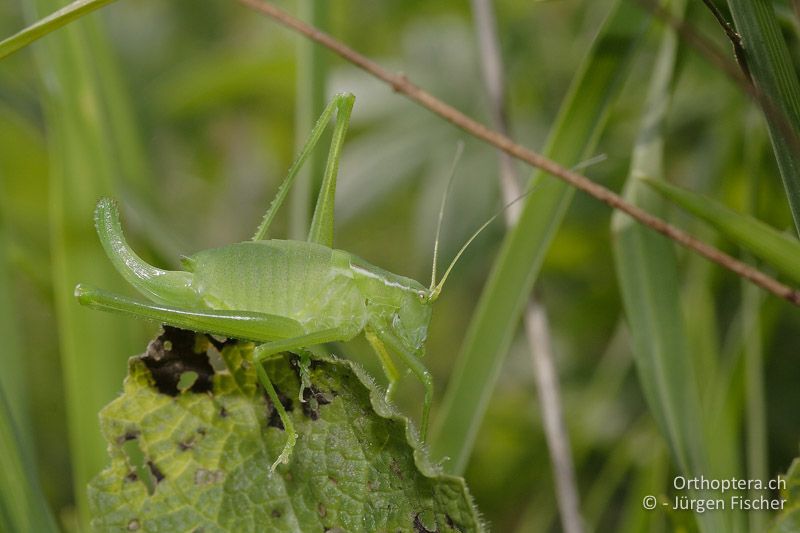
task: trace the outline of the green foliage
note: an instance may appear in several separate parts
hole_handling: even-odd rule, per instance
[[[0,41],[0,60],[38,39],[79,18],[114,1],[115,0],[75,0],[75,1],[23,29],[19,33]]]
[[[783,181],[786,196],[794,218],[796,228],[800,233],[800,151],[798,147],[800,131],[800,82],[786,42],[781,32],[773,0],[727,0],[737,29],[741,35],[749,72],[755,85],[767,103],[762,105],[769,128],[773,148]]]
[[[23,445],[23,440],[15,423],[2,386],[0,386],[0,530],[9,532],[28,531],[46,533],[59,531],[39,485],[35,466],[28,447]]]
[[[785,490],[781,490],[780,497],[786,500],[783,511],[773,524],[770,533],[793,533],[800,530],[800,458],[796,458],[784,477],[786,484]]]
[[[38,478],[46,499],[65,530],[78,530],[85,481],[105,463],[104,442],[98,437],[97,410],[118,390],[127,356],[144,341],[129,342],[134,324],[68,306],[75,278],[113,286],[90,225],[91,207],[102,193],[121,198],[135,246],[155,265],[173,267],[181,255],[246,238],[296,154],[293,139],[302,138],[329,94],[353,90],[359,102],[344,150],[337,208],[339,246],[387,269],[425,281],[428,275],[438,201],[459,131],[373,82],[353,67],[234,4],[177,2],[123,2],[45,36],[27,50],[6,57],[0,70],[0,219],[0,313],[4,344],[1,384],[14,413],[18,438],[4,439],[2,492],[16,497]],[[641,353],[643,330],[628,331],[623,324],[623,304],[611,257],[607,209],[546,178],[532,198],[522,227],[513,237],[518,255],[511,269],[506,246],[492,271],[501,235],[499,223],[485,232],[466,255],[435,310],[425,362],[437,378],[436,402],[449,382],[461,393],[438,409],[440,424],[459,431],[439,431],[452,469],[465,470],[477,502],[497,532],[558,530],[557,507],[526,350],[515,336],[520,308],[534,279],[549,316],[586,527],[598,531],[659,530],[671,516],[641,510],[641,495],[669,493],[671,475],[681,467],[661,429],[668,409],[684,428],[701,414],[711,419],[695,440],[713,452],[707,476],[719,465],[757,478],[785,468],[795,455],[799,422],[796,360],[800,319],[796,310],[695,257],[678,254],[669,285],[680,297],[684,339],[668,341],[661,330],[650,343],[689,349],[701,396],[676,410],[669,397],[644,391],[667,372],[638,380],[632,371],[633,349]],[[620,35],[607,35],[603,21],[617,0],[530,3],[496,0],[513,137],[534,148],[549,142],[547,151],[566,166],[603,152],[609,159],[585,170],[591,178],[619,191],[629,171],[637,126],[653,106],[641,106],[660,32],[633,39],[646,14],[628,1]],[[774,154],[752,141],[765,132],[760,112],[730,81],[688,48],[679,54],[676,80],[666,89],[673,104],[664,120],[664,177],[727,205],[749,205],[747,211],[778,229],[791,225],[786,195],[796,205],[797,150],[783,122],[796,129],[798,34],[788,2],[783,0],[729,0],[738,31],[743,34],[751,72],[780,113],[767,115]],[[307,0],[296,11],[326,26],[330,33],[478,119],[486,119],[485,96],[477,80],[479,57],[467,2],[376,2],[352,0],[310,13],[301,11],[320,2]],[[473,229],[497,209],[495,151],[469,139],[444,224],[442,258],[449,258]],[[69,0],[17,0],[0,7],[3,55],[54,29],[53,19],[17,30],[63,7]],[[655,258],[641,245],[637,258],[647,268],[635,282],[639,304],[666,284]],[[311,192],[299,192],[287,233],[277,219],[276,235],[304,236]],[[687,22],[722,43],[722,32],[700,2],[690,2]],[[365,343],[353,342],[335,348],[380,376],[380,367]],[[420,392],[407,380],[397,388],[401,412],[418,413]],[[456,363],[456,350],[472,320],[482,323],[468,349],[480,357]],[[4,513],[46,515],[39,505],[12,498]],[[491,303],[473,315],[478,293],[490,271]],[[752,229],[752,236],[725,235],[738,247],[772,240]],[[674,296],[673,303],[637,308],[675,318]],[[712,242],[715,234],[691,219],[688,230]],[[582,75],[585,82],[564,100],[570,81]],[[600,89],[614,75],[620,97]],[[781,532],[798,528],[796,518],[782,518]],[[598,58],[589,71],[579,71],[587,54]],[[146,465],[139,465],[141,477],[156,486]],[[91,0],[70,5],[81,9],[105,3]],[[124,448],[133,455],[142,451],[133,439]],[[588,53],[596,37],[608,46]],[[703,214],[715,217],[716,207],[707,203]],[[677,222],[688,222],[679,212],[667,212]],[[573,113],[559,111],[572,99]]]
[[[446,468],[457,474],[462,473],[469,458],[478,428],[483,418],[501,367],[518,325],[518,321],[551,243],[572,200],[574,190],[562,182],[539,172],[534,172],[531,182],[537,184],[537,190],[526,202],[518,223],[506,238],[470,325],[450,383],[443,399],[443,407],[433,434],[435,456],[451,458]],[[566,165],[577,164],[593,150],[628,67],[632,52],[648,21],[639,9],[626,2],[615,2],[571,86],[552,131],[545,154]]]
[[[627,321],[630,328],[639,379],[650,409],[671,450],[677,468],[688,477],[714,472],[710,459],[714,451],[703,434],[710,422],[703,415],[696,371],[681,305],[678,263],[673,243],[661,235],[634,223],[628,216],[616,211],[611,220],[615,239],[614,253]],[[678,38],[672,31],[665,30],[653,69],[642,123],[633,153],[630,172],[623,193],[627,200],[651,213],[660,214],[664,212],[663,201],[647,188],[641,179],[645,176],[658,177],[663,175],[664,125],[670,104],[670,93],[678,50]],[[701,530],[711,532],[730,529],[736,514],[732,512],[711,512],[698,515],[697,520]],[[682,16],[685,6],[684,0],[678,0],[670,4],[675,16]]]
[[[93,527],[101,531],[136,530],[273,531],[481,531],[483,527],[462,479],[441,474],[440,469],[429,461],[410,424],[382,399],[382,394],[358,365],[328,357],[314,358],[310,368],[310,386],[303,391],[304,402],[300,402],[300,376],[297,357],[287,354],[267,363],[266,368],[300,435],[291,463],[270,474],[270,466],[283,447],[285,435],[275,411],[260,388],[251,361],[253,344],[232,342],[220,344],[205,335],[167,328],[165,333],[151,343],[145,356],[131,359],[123,394],[101,411],[101,424],[113,461],[90,485],[90,500],[94,516]],[[191,389],[175,387],[188,371],[197,374]],[[130,442],[135,442],[142,457],[131,457]],[[207,360],[218,364],[216,372]]]
[[[800,242],[795,238],[779,231],[752,216],[738,213],[711,198],[675,186],[662,181],[645,179],[644,182],[673,202],[710,224],[728,238],[745,248],[774,267],[781,273],[790,278],[796,283],[800,283]]]
[[[139,178],[131,174],[142,167],[129,158],[131,138],[125,134],[133,127],[130,119],[120,112],[120,103],[125,101],[117,82],[119,74],[107,52],[109,45],[102,26],[96,18],[88,17],[41,42],[36,55],[45,121],[47,125],[50,161],[48,181],[50,195],[49,226],[51,241],[52,279],[54,310],[58,317],[60,332],[59,339],[69,425],[69,445],[78,511],[78,521],[85,524],[88,518],[83,488],[102,466],[103,445],[95,412],[113,397],[122,376],[121,362],[133,349],[133,339],[139,325],[116,317],[100,316],[79,307],[72,294],[75,285],[86,276],[107,287],[119,286],[119,280],[105,259],[101,247],[85,241],[86,221],[98,197],[116,190],[122,180],[135,184]],[[46,12],[54,11],[60,4],[55,0],[36,0],[36,9]],[[120,118],[126,125],[120,128]]]

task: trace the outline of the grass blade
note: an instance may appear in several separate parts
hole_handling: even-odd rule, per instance
[[[82,530],[88,522],[86,484],[105,464],[106,448],[100,434],[97,411],[118,393],[125,368],[124,359],[135,351],[134,334],[139,326],[123,318],[97,313],[80,307],[72,296],[75,285],[81,281],[90,281],[106,288],[121,287],[121,281],[109,264],[92,230],[92,211],[97,198],[117,191],[117,176],[127,176],[118,155],[126,150],[121,144],[117,131],[110,123],[108,107],[112,101],[120,101],[119,95],[109,94],[113,85],[107,81],[117,74],[109,69],[107,61],[95,51],[107,45],[101,37],[103,29],[96,18],[89,18],[72,25],[43,42],[36,53],[42,78],[49,80],[44,86],[43,103],[51,148],[50,185],[50,218],[53,284],[65,386],[74,493]],[[37,0],[36,5],[41,11],[51,11],[59,6],[57,0]]]
[[[794,238],[777,230],[752,216],[738,213],[710,198],[659,180],[645,179],[644,182],[662,195],[689,212],[707,222],[724,235],[737,244],[747,249],[793,281],[800,283],[800,243]]]
[[[34,23],[12,36],[0,42],[0,59],[4,58],[57,29],[85,15],[116,0],[76,0],[70,4],[54,12],[50,15]]]
[[[749,71],[756,86],[773,109],[765,113],[773,147],[796,228],[800,233],[800,153],[797,149],[797,140],[800,133],[800,82],[774,10],[772,0],[727,0],[737,29],[742,37]]]
[[[16,531],[23,532],[32,531],[46,533],[59,531],[38,482],[38,476],[33,467],[32,459],[28,455],[30,448],[25,446],[15,426],[10,407],[2,387],[0,387],[0,528],[4,531]]]
[[[12,296],[13,292],[13,282],[7,260],[7,251],[9,246],[3,213],[5,206],[0,199],[0,336],[3,340],[3,354],[0,358],[0,390],[5,392],[7,407],[11,419],[15,421],[21,435],[21,440],[26,444],[30,443],[27,381],[26,377],[27,369],[22,351],[17,320],[18,313],[15,309]]]
[[[452,473],[463,472],[503,361],[544,257],[571,201],[574,190],[564,183],[536,171],[533,178],[542,181],[525,206],[515,229],[507,236],[474,315],[433,429],[432,443],[434,456],[451,458],[444,466]],[[647,19],[639,9],[627,2],[616,2],[575,79],[562,107],[545,153],[550,157],[568,165],[578,163],[591,149],[605,121],[606,114],[627,71],[629,57],[638,38],[642,33]]]
[[[327,96],[328,60],[321,47],[306,39],[298,39],[297,48],[297,76],[295,128],[295,145],[298,150],[303,146],[315,122],[327,104]],[[326,150],[318,149],[311,154],[296,179],[290,198],[290,238],[301,240],[306,239],[311,218],[311,208],[321,185],[326,155]],[[314,0],[302,0],[299,4],[300,16],[324,31],[328,25],[328,3]],[[327,146],[329,134],[325,133],[318,146]]]
[[[650,410],[668,444],[678,470],[687,476],[709,475],[710,444],[704,437],[704,423],[696,375],[682,313],[677,259],[673,244],[664,237],[638,225],[620,212],[613,214],[614,249],[620,287],[633,341],[639,379]],[[670,91],[678,46],[677,36],[670,30],[665,31],[652,76],[644,117],[632,158],[631,168],[624,193],[626,199],[652,213],[663,211],[663,204],[642,182],[642,176],[661,176],[663,172],[663,125],[670,99]],[[732,513],[714,511],[696,515],[701,531],[730,531]],[[670,8],[678,15],[685,9],[685,0],[676,0]]]

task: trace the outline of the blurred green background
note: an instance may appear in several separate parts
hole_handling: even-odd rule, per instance
[[[120,389],[128,357],[142,351],[159,326],[82,309],[71,296],[77,280],[133,295],[105,259],[93,229],[92,208],[101,194],[121,199],[125,229],[135,249],[158,266],[177,267],[180,255],[250,238],[322,102],[339,90],[353,92],[357,98],[338,176],[336,245],[386,269],[425,282],[429,279],[438,204],[458,141],[466,143],[444,224],[442,258],[448,262],[469,235],[500,207],[497,151],[471,138],[325,51],[312,58],[303,39],[233,2],[141,1],[116,3],[6,59],[0,67],[0,292],[1,384],[49,504],[64,528],[77,528],[76,502],[85,497],[73,473],[97,471],[106,461],[95,415]],[[637,378],[612,255],[609,208],[578,194],[545,259],[535,290],[548,312],[584,519],[591,531],[639,531],[693,527],[691,517],[641,509],[641,497],[649,491],[666,495],[675,469],[666,444],[648,410]],[[730,424],[727,433],[705,436],[710,450],[732,450],[731,463],[743,473],[748,451],[744,444],[746,309],[754,309],[762,354],[768,476],[783,473],[798,452],[800,312],[774,297],[750,294],[757,304],[744,307],[746,291],[738,278],[680,249],[678,260],[683,310],[703,403],[696,410],[714,410]],[[664,167],[667,178],[755,215],[782,230],[792,224],[762,117],[739,89],[684,42],[680,44],[665,132]],[[490,121],[469,2],[381,2],[342,0],[315,14],[331,34],[483,122]],[[493,531],[559,531],[560,525],[528,345],[519,327],[484,418],[464,476]],[[507,82],[508,116],[513,139],[538,150],[545,142],[569,86],[613,2],[609,0],[497,1],[495,7]],[[497,221],[466,252],[435,308],[426,361],[436,379],[436,407],[440,404],[473,311],[506,230]],[[629,70],[593,154],[606,157],[584,170],[593,180],[620,191],[627,176],[662,27],[653,23],[636,45]],[[60,6],[56,0],[11,0],[0,5],[0,34],[7,36]],[[297,235],[312,197],[296,195],[280,215],[275,236]],[[727,52],[730,44],[700,2],[690,2],[686,18]],[[798,21],[787,2],[774,2],[793,59],[798,59]],[[363,339],[335,348],[382,378],[378,363]],[[738,256],[739,249],[675,209],[674,221]],[[405,413],[418,414],[420,390],[413,378],[403,380],[399,402]],[[307,13],[308,6],[283,1],[285,9]]]

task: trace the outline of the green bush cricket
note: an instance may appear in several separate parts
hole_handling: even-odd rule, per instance
[[[106,253],[122,276],[155,304],[140,303],[122,296],[78,285],[74,291],[80,303],[89,307],[132,315],[187,329],[253,341],[257,343],[254,354],[259,380],[278,412],[288,439],[273,468],[280,462],[287,462],[297,437],[291,420],[283,407],[262,363],[275,354],[329,342],[351,340],[362,332],[380,359],[389,382],[387,397],[391,395],[400,374],[390,354],[395,354],[421,382],[425,391],[421,428],[424,439],[433,395],[433,379],[422,362],[433,301],[437,299],[448,274],[467,246],[496,216],[487,221],[460,250],[440,281],[435,280],[439,229],[436,238],[431,285],[427,288],[415,280],[385,271],[348,252],[333,249],[334,201],[339,158],[354,100],[351,94],[338,94],[324,110],[303,149],[278,190],[252,240],[199,252],[183,259],[184,271],[165,271],[143,261],[125,242],[115,201],[106,198],[99,200],[95,212],[96,229]],[[307,241],[265,239],[270,225],[301,167],[336,111],[337,117],[327,162]],[[439,228],[446,199],[446,190],[439,215]]]

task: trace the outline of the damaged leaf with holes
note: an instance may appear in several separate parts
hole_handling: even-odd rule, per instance
[[[101,423],[112,463],[88,487],[95,531],[282,531],[459,532],[485,531],[462,478],[442,474],[429,460],[408,421],[383,400],[383,395],[359,366],[345,360],[314,357],[308,371],[310,384],[299,401],[301,376],[298,357],[288,353],[265,365],[300,436],[290,462],[270,474],[270,466],[284,446],[285,434],[274,408],[258,384],[251,360],[253,345],[165,327],[165,333],[151,343],[145,355],[131,359],[123,394],[101,411]]]

